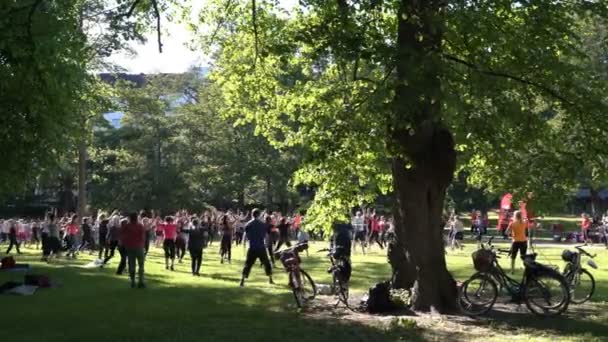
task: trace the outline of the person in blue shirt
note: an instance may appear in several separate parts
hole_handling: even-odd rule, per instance
[[[269,283],[274,284],[272,277],[272,269],[266,249],[265,241],[268,230],[267,225],[259,220],[260,213],[258,209],[254,209],[252,212],[253,219],[245,225],[245,231],[246,237],[249,241],[249,246],[243,271],[240,286],[243,288],[245,281],[248,277],[252,267],[258,258],[259,258],[264,266],[266,274],[269,278]]]

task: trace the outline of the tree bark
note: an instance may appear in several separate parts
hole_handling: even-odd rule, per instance
[[[599,194],[597,190],[595,188],[591,187],[590,188],[590,199],[591,209],[591,213],[595,218],[596,212],[600,206],[599,204],[600,202]]]
[[[271,178],[268,176],[267,175],[265,182],[266,181],[266,204],[270,209],[272,206],[273,202],[272,185]]]
[[[440,75],[441,69],[440,55],[443,26],[443,1],[402,0],[400,7],[397,44],[396,68],[397,72],[392,125],[389,129],[390,133],[389,146],[394,147],[396,156],[391,163],[395,195],[395,216],[396,242],[393,247],[391,264],[393,268],[395,284],[412,290],[412,309],[421,311],[436,310],[440,312],[449,312],[455,309],[457,291],[454,281],[446,266],[441,220],[446,190],[452,180],[456,164],[456,155],[452,135],[441,123],[442,96]]]
[[[245,190],[244,188],[240,190],[239,189],[238,196],[238,204],[241,209],[245,207]]]

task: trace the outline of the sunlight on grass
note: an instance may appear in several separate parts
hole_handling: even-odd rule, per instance
[[[399,336],[423,340],[441,340],[441,326],[446,325],[449,320],[427,327],[408,322],[396,324],[394,328],[329,319],[318,320],[300,315],[294,304],[284,271],[278,266],[274,271],[276,285],[270,285],[262,267],[255,265],[245,288],[239,288],[238,284],[244,261],[244,248],[234,246],[232,264],[220,264],[217,252],[219,245],[215,244],[205,251],[201,277],[193,277],[190,273],[189,257],[177,264],[174,272],[165,270],[161,250],[153,248],[145,265],[149,289],[132,291],[127,277],[114,275],[118,254],[109,266],[103,269],[85,269],[78,267],[94,259],[87,253],[81,253],[77,260],[61,259],[50,265],[39,262],[37,251],[29,249],[17,261],[32,263],[32,273],[47,274],[61,286],[57,288],[39,291],[32,297],[0,296],[0,321],[37,322],[38,329],[32,329],[26,324],[14,324],[0,333],[9,340],[30,341],[81,341],[84,335],[87,341],[149,341],[153,340],[190,341],[204,336],[204,340],[268,341],[281,339],[309,341],[333,341],[340,339],[368,341],[399,340]],[[459,325],[451,326],[458,339],[471,340],[502,341],[507,334],[512,340],[593,340],[597,338],[597,329],[608,329],[606,313],[589,312],[583,321],[555,320],[573,331],[572,335],[546,325],[530,326],[527,321],[535,318],[524,310],[522,314],[504,321],[523,324],[513,332],[513,325],[494,320],[476,327]],[[386,261],[385,251],[375,247],[370,254],[353,254],[353,273],[351,287],[352,293],[362,293],[375,283],[390,277],[390,268]],[[311,245],[309,258],[303,255],[303,268],[310,273],[316,282],[328,284],[332,279],[326,271],[329,263],[324,253],[315,253],[327,243],[316,242]],[[457,280],[463,281],[474,272],[470,256],[476,247],[475,243],[468,242],[463,251],[447,251],[448,266]],[[602,248],[592,246],[591,251],[598,254],[597,261],[601,269],[592,271],[597,281],[597,289],[593,301],[605,308],[608,297],[607,271],[608,253]],[[563,248],[541,247],[537,248],[539,261],[563,267],[560,255]],[[22,281],[23,273],[0,272],[0,282]],[[586,336],[578,327],[587,327],[590,332]],[[75,326],[65,327],[65,322],[79,322]],[[520,279],[522,265],[518,263],[519,272],[514,277]],[[507,248],[507,242],[498,242],[498,247]],[[501,259],[501,264],[508,268],[508,259]],[[483,329],[477,335],[476,329]]]

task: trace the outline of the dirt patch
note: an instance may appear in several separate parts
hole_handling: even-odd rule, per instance
[[[306,317],[325,321],[336,320],[343,323],[360,324],[387,331],[387,340],[395,340],[395,336],[401,336],[400,340],[441,341],[503,341],[507,339],[516,341],[520,340],[559,341],[605,341],[608,334],[607,317],[608,303],[595,303],[570,306],[566,314],[553,318],[540,318],[529,312],[525,305],[510,304],[505,301],[496,303],[493,309],[486,317],[476,318],[460,315],[443,315],[436,313],[424,313],[414,312],[404,309],[381,315],[370,314],[360,310],[361,294],[352,294],[349,302],[350,310],[341,303],[336,307],[336,298],[332,296],[317,296],[302,312]]]

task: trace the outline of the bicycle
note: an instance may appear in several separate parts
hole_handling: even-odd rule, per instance
[[[478,271],[461,285],[457,302],[463,312],[468,315],[473,316],[483,315],[492,309],[497,299],[499,291],[498,285],[511,296],[511,302],[519,304],[524,302],[530,311],[539,316],[555,316],[564,312],[568,307],[570,300],[570,291],[565,279],[559,272],[552,268],[536,262],[536,253],[524,256],[525,271],[522,280],[518,281],[508,276],[497,261],[501,257],[496,253],[510,253],[510,250],[499,249],[496,251],[492,245],[493,236],[488,241],[487,246],[482,243],[481,248],[472,255],[475,268]]]
[[[575,304],[582,304],[589,300],[593,295],[595,288],[595,279],[589,271],[582,267],[581,263],[582,255],[585,255],[590,258],[587,262],[588,265],[594,269],[598,268],[597,264],[593,261],[596,255],[592,255],[587,252],[580,246],[574,246],[579,252],[574,252],[567,249],[562,252],[562,259],[567,263],[562,274],[570,288],[571,302]]]
[[[349,291],[348,282],[349,282],[352,269],[351,268],[350,262],[347,257],[341,254],[341,247],[337,247],[332,249],[322,249],[317,252],[329,252],[326,256],[330,259],[331,265],[327,272],[332,274],[332,293],[336,294],[338,299],[334,307],[337,307],[341,302],[348,308],[350,308],[348,301],[349,297]]]
[[[303,243],[299,243],[289,248],[275,252],[275,256],[280,260],[285,269],[288,274],[289,280],[289,286],[291,289],[298,308],[302,308],[306,302],[314,299],[316,292],[316,284],[307,272],[306,272],[300,267],[301,261],[298,253],[308,249],[308,242]]]

